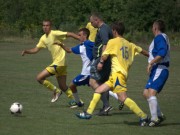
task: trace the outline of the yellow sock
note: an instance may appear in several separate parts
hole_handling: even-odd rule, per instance
[[[44,80],[43,85],[51,91],[60,92],[62,90],[59,89],[49,81],[48,80]]]
[[[129,107],[129,109],[133,111],[138,117],[143,118],[143,119],[147,117],[147,116],[138,106],[132,99],[128,98],[127,97],[124,103],[125,105]]]
[[[65,94],[66,94],[68,98],[73,99],[74,99],[72,91],[69,87],[65,92]]]
[[[93,98],[91,101],[89,106],[87,110],[87,113],[92,114],[95,108],[101,97],[101,94],[98,93],[94,93]]]

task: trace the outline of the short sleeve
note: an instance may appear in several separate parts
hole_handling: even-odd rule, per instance
[[[117,46],[113,45],[113,41],[112,43],[113,40],[109,40],[107,44],[106,48],[103,53],[102,55],[115,55],[117,53],[115,51],[118,49],[114,48]]]
[[[76,46],[71,48],[71,51],[75,54],[80,54],[80,45],[78,45]]]
[[[61,41],[65,40],[67,36],[67,32],[59,31],[55,31],[54,30],[53,35],[55,35],[55,38],[56,36],[58,40]]]
[[[43,36],[42,36],[39,41],[37,45],[36,46],[36,47],[41,48],[46,48],[46,46],[43,41]]]

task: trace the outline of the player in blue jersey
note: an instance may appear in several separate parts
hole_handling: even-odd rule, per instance
[[[82,60],[82,69],[81,73],[74,78],[69,87],[72,90],[75,101],[73,99],[70,103],[71,108],[80,107],[82,107],[84,104],[80,99],[78,95],[77,88],[77,86],[86,85],[90,86],[89,85],[90,73],[90,68],[91,62],[93,58],[92,53],[92,49],[94,45],[94,42],[91,42],[88,38],[90,34],[89,30],[86,28],[81,28],[79,31],[78,36],[79,34],[79,39],[81,43],[71,48],[65,46],[61,43],[55,43],[61,46],[67,53],[72,53],[80,55]]]
[[[147,71],[149,74],[149,79],[147,82],[145,89],[143,93],[144,96],[147,100],[149,104],[149,107],[151,115],[151,119],[149,123],[150,128],[151,127],[159,125],[161,122],[165,120],[165,117],[161,111],[159,106],[158,103],[156,95],[160,93],[165,83],[168,78],[169,74],[169,70],[168,70],[170,59],[170,46],[169,41],[167,35],[163,32],[165,32],[165,25],[163,21],[161,20],[156,20],[153,24],[152,31],[155,37],[149,47],[149,57],[148,62]]]

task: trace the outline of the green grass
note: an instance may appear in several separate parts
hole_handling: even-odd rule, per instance
[[[172,48],[171,55],[171,61],[170,76],[159,98],[160,105],[162,110],[168,119],[157,128],[141,127],[138,126],[138,119],[128,108],[124,107],[122,111],[118,111],[118,104],[116,100],[111,97],[110,101],[114,108],[111,113],[111,116],[105,117],[94,116],[91,120],[80,120],[73,115],[77,112],[82,111],[82,108],[72,109],[68,107],[68,100],[64,94],[60,98],[56,103],[52,104],[50,101],[52,94],[41,85],[37,83],[35,79],[37,74],[48,65],[51,63],[50,55],[47,50],[42,51],[35,55],[29,55],[22,57],[20,54],[23,49],[34,47],[35,43],[24,41],[7,42],[2,41],[0,44],[0,64],[1,62],[0,71],[0,135],[158,135],[180,135],[180,109],[179,105],[180,99],[179,97],[180,93],[180,65],[179,61],[180,55],[180,47]],[[128,83],[128,95],[137,102],[137,103],[145,112],[149,114],[148,104],[147,103],[142,96],[142,92],[147,79],[146,69],[147,59],[142,56],[137,56],[133,65],[130,71]],[[72,78],[80,72],[81,68],[81,61],[79,57],[69,53],[67,56],[69,66],[68,69],[68,78],[67,83],[69,84]],[[92,97],[93,92],[89,87],[85,86],[79,88],[79,93],[85,104],[86,109]],[[22,116],[16,117],[10,114],[9,108],[12,103],[18,101],[24,106]],[[96,112],[101,108],[102,104],[100,101],[95,111]],[[57,85],[55,78],[51,77],[50,80]],[[67,44],[75,44],[76,42],[70,40]]]

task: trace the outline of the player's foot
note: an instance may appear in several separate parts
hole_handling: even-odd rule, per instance
[[[148,127],[154,127],[159,125],[160,124],[160,120],[158,118],[155,120],[151,120],[148,125],[150,126]]]
[[[140,118],[139,124],[141,124],[139,125],[143,127],[148,125],[149,121],[148,115],[145,119]]]
[[[71,100],[69,103],[71,109],[72,108],[83,107],[84,105],[83,101],[81,101],[77,103],[76,102],[75,100]]]
[[[81,119],[89,119],[93,116],[92,115],[87,113],[88,112],[82,112],[80,113],[76,113],[76,116]]]
[[[62,91],[58,92],[54,92],[53,97],[51,101],[53,103],[57,101],[62,93]]]
[[[121,110],[122,110],[124,106],[124,103],[122,102],[120,102],[118,107],[120,111]]]
[[[159,121],[160,123],[166,120],[166,118],[163,114],[160,116],[158,116]]]
[[[114,108],[111,106],[107,106],[109,107],[105,107],[101,109],[100,109],[99,113],[96,115],[103,116],[107,116],[109,112],[110,111]]]

